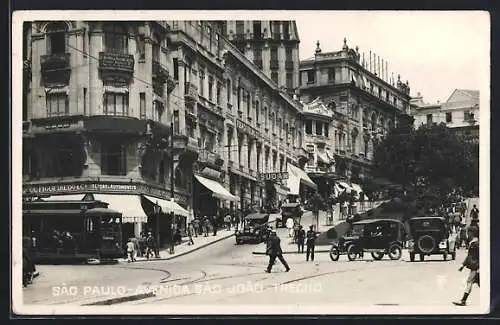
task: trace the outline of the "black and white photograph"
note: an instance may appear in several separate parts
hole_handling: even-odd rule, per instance
[[[393,314],[487,314],[490,307],[490,154],[490,15],[485,11],[65,11],[14,11],[12,27],[12,291],[13,311],[20,315],[303,314],[342,315]]]

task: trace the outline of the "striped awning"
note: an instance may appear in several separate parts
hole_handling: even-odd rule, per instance
[[[101,194],[94,194],[95,199],[109,204],[108,208],[115,210],[122,213],[122,223],[133,223],[138,222],[147,223],[147,216],[142,208],[142,207],[139,195]]]
[[[168,213],[174,212],[174,214],[182,216],[187,217],[189,216],[189,212],[177,203],[174,201],[170,200],[166,200],[159,198],[152,197],[147,195],[143,196],[150,201],[155,204],[158,204],[161,208],[163,212]]]
[[[326,151],[318,151],[317,154],[318,162],[321,162],[325,164],[329,164],[331,163],[330,159],[329,159]]]

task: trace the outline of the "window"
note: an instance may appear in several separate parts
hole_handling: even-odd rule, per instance
[[[152,60],[156,62],[160,62],[160,38],[157,34],[153,34],[152,49]]]
[[[244,22],[242,21],[236,21],[236,34],[239,35],[244,35]]]
[[[142,60],[146,59],[145,58],[145,36],[143,35],[139,35],[137,39],[137,51],[139,55],[139,59]]]
[[[174,80],[179,80],[179,69],[178,58],[173,58],[173,64],[174,76]]]
[[[298,137],[298,146],[301,147],[302,147],[302,134],[299,130],[297,135]]]
[[[165,109],[163,101],[155,100],[153,102],[154,120],[158,122],[160,122],[162,121],[162,117]]]
[[[146,101],[145,94],[146,93],[142,92],[140,94],[140,119],[146,119]]]
[[[335,81],[335,68],[329,68],[328,71],[328,82],[330,82],[331,83]]]
[[[278,83],[278,71],[274,70],[275,71],[271,71],[271,79],[276,83]]]
[[[288,144],[289,140],[289,127],[288,123],[285,123],[285,140]]]
[[[274,112],[272,113],[271,114],[271,127],[273,134],[275,130],[275,116]]]
[[[203,70],[204,69],[200,67],[199,74],[199,92],[200,96],[204,96],[204,84],[205,74]]]
[[[113,52],[124,53],[128,53],[128,34],[125,26],[118,24],[106,24],[104,27],[104,42],[106,51]]]
[[[322,122],[318,121],[316,121],[316,135],[320,136],[322,135],[323,127]]]
[[[324,126],[324,135],[325,137],[329,137],[329,124],[325,123]]]
[[[427,124],[432,124],[433,122],[433,115],[431,114],[427,114],[426,118],[427,120]]]
[[[247,110],[247,117],[251,117],[251,103],[250,92],[247,92],[246,94]]]
[[[237,107],[239,112],[241,108],[241,95],[242,91],[243,91],[241,87],[238,87],[237,94]]]
[[[293,54],[292,49],[291,47],[287,47],[285,51],[286,55],[286,60],[288,61],[292,61],[293,59],[292,52]]]
[[[467,121],[474,120],[474,113],[469,111],[464,111],[464,121]]]
[[[253,38],[256,39],[262,39],[261,22],[259,21],[254,21],[253,24]]]
[[[219,106],[221,103],[221,92],[222,86],[220,82],[217,82],[216,93],[216,102]]]
[[[452,113],[450,112],[446,112],[446,121],[447,123],[451,123],[452,121]]]
[[[313,70],[308,70],[307,73],[307,83],[314,83],[315,81],[315,71]]]
[[[357,136],[358,134],[354,132],[353,132],[351,136],[351,149],[353,154],[357,154],[356,147],[357,149]]]
[[[209,100],[212,101],[213,101],[213,89],[214,81],[213,76],[209,76],[208,79],[208,86]]]
[[[286,88],[289,89],[293,89],[293,73],[291,72],[287,72],[286,75]]]
[[[207,33],[207,37],[209,41],[209,50],[211,53],[212,49],[212,29],[210,25],[207,25],[206,28]]]
[[[256,100],[256,113],[255,111],[256,119],[256,123],[258,124],[259,122],[260,108],[259,106],[260,104],[258,100]]]
[[[84,115],[86,115],[87,109],[87,89],[85,86],[83,89],[83,103]]]
[[[47,29],[48,45],[47,43],[48,49],[47,53],[53,54],[66,53],[66,39],[67,25],[64,23],[58,22],[56,23],[52,23],[48,25]]]
[[[101,169],[103,175],[126,175],[126,153],[125,149],[123,145],[117,141],[110,140],[112,141],[106,141],[102,143],[101,160]]]
[[[290,39],[289,23],[288,21],[284,21],[282,22],[283,30],[283,39],[287,40]]]
[[[231,85],[231,81],[232,80],[228,79],[226,80],[227,102],[230,103],[231,101],[232,89]]]
[[[104,115],[126,116],[128,115],[129,101],[128,93],[116,93],[106,92],[104,95]]]
[[[174,132],[175,134],[179,134],[180,127],[179,120],[179,111],[177,110],[175,110],[173,116]]]
[[[258,48],[255,48],[254,51],[254,60],[262,60],[262,49]]]
[[[278,60],[278,49],[276,47],[272,47],[274,48],[271,48],[271,60]]]
[[[66,93],[58,93],[52,94],[48,93],[46,97],[47,117],[59,116],[68,115],[69,113],[69,104],[68,97]]]
[[[312,133],[312,121],[310,120],[306,120],[305,125],[305,133],[309,135],[313,134]]]

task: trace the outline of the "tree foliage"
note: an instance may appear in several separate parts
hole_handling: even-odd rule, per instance
[[[434,124],[429,126],[425,125],[416,130],[410,127],[401,127],[392,130],[376,148],[374,158],[374,175],[402,185],[404,191],[417,198],[426,197],[432,197],[440,200],[455,195],[469,195],[478,193],[479,181],[479,146],[467,142],[443,124],[438,125]]]

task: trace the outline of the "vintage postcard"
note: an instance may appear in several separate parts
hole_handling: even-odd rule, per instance
[[[136,11],[26,11],[13,13],[12,38],[12,206],[12,299],[14,312],[21,315],[166,314],[484,314],[490,310],[490,278],[489,197],[490,22],[488,12],[472,11]]]

